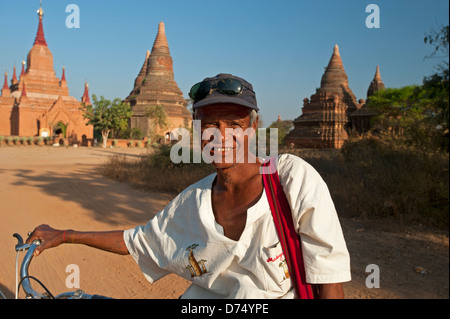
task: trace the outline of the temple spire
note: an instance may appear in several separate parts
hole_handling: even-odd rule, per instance
[[[8,75],[5,69],[4,80],[3,90],[4,89],[9,89],[9,87],[7,83],[7,77]]]
[[[150,55],[150,51],[148,50],[146,54],[146,57],[142,67],[136,79],[135,80],[135,88],[138,87],[143,84],[143,82],[147,74],[148,60]]]
[[[333,49],[333,53],[322,77],[321,84],[321,90],[336,93],[342,96],[342,86],[348,86],[348,78],[344,68],[339,49],[338,45],[336,44]]]
[[[47,46],[47,45],[44,34],[42,20],[43,20],[44,12],[42,8],[42,4],[41,2],[39,10],[37,10],[38,15],[39,17],[39,21],[37,34],[35,40],[34,45],[40,45]]]
[[[342,68],[343,70],[343,63],[340,54],[338,45],[336,44],[334,47],[332,56],[330,60],[327,68]]]
[[[25,62],[23,59],[22,64],[22,68],[20,76],[20,79],[23,80],[23,76],[25,75]]]
[[[4,80],[4,84],[1,91],[1,96],[4,97],[9,97],[10,95],[10,91],[7,81],[8,83],[8,78],[7,80],[8,75],[6,70],[5,69]]]
[[[169,53],[169,48],[165,32],[165,26],[163,22],[159,22],[158,32],[152,49],[152,53],[156,51],[162,52]]]
[[[377,64],[376,70],[375,77],[374,75],[374,80],[381,81],[382,81],[380,73],[379,67]]]
[[[14,64],[13,71],[13,78],[12,76],[11,84],[13,85],[18,83],[16,72],[16,67]]]
[[[85,82],[85,86],[84,93],[82,97],[81,101],[86,104],[90,104],[89,91],[89,86],[87,82]]]
[[[63,66],[62,73],[61,81],[66,81],[65,72],[65,66]]]
[[[369,86],[367,93],[367,98],[368,98],[373,95],[378,91],[379,91],[386,88],[381,78],[379,67],[378,65],[377,65],[375,74],[373,79]]]

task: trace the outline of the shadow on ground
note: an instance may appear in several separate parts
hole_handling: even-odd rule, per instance
[[[154,194],[142,191],[127,184],[114,182],[104,177],[97,173],[95,168],[88,168],[86,169],[80,169],[70,172],[59,173],[50,171],[36,174],[36,172],[26,169],[20,169],[12,172],[17,178],[13,185],[18,186],[29,186],[40,189],[38,190],[45,194],[58,197],[64,201],[77,203],[90,212],[94,219],[114,225],[118,225],[123,218],[136,225],[145,223],[164,207],[167,202],[171,200],[173,196],[162,194]]]

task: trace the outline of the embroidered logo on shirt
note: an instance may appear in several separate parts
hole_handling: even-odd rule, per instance
[[[186,267],[187,270],[188,268],[191,274],[191,277],[202,276],[202,275],[207,273],[208,272],[206,268],[205,263],[208,261],[203,259],[199,261],[197,261],[193,253],[193,250],[199,245],[197,244],[192,244],[185,250],[189,251],[189,255],[188,257],[189,263]]]
[[[285,278],[282,280],[287,279],[290,277],[289,272],[286,261],[284,258],[284,253],[282,252],[278,255],[277,255],[273,258],[271,257],[267,259],[267,262],[274,262],[279,259],[280,259],[279,267],[282,267],[284,271]]]

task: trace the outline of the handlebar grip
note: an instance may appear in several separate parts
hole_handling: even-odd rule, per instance
[[[18,245],[17,243],[16,247],[19,245],[23,245],[23,239],[20,234],[16,233],[14,233],[13,236],[14,237],[18,240]]]

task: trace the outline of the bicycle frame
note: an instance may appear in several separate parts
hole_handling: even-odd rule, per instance
[[[20,281],[18,286],[16,282],[16,299],[18,295],[17,289],[22,285],[23,290],[27,299],[113,299],[108,297],[98,295],[92,295],[84,293],[81,289],[73,292],[65,292],[53,297],[45,287],[35,278],[29,275],[29,267],[32,260],[34,252],[39,245],[41,244],[39,240],[35,240],[30,244],[24,244],[22,237],[16,233],[12,236],[17,237],[18,243],[15,247],[16,252],[27,251],[27,252],[22,261],[20,272]],[[32,278],[39,282],[48,292],[43,293],[37,292],[32,286],[30,280]]]

